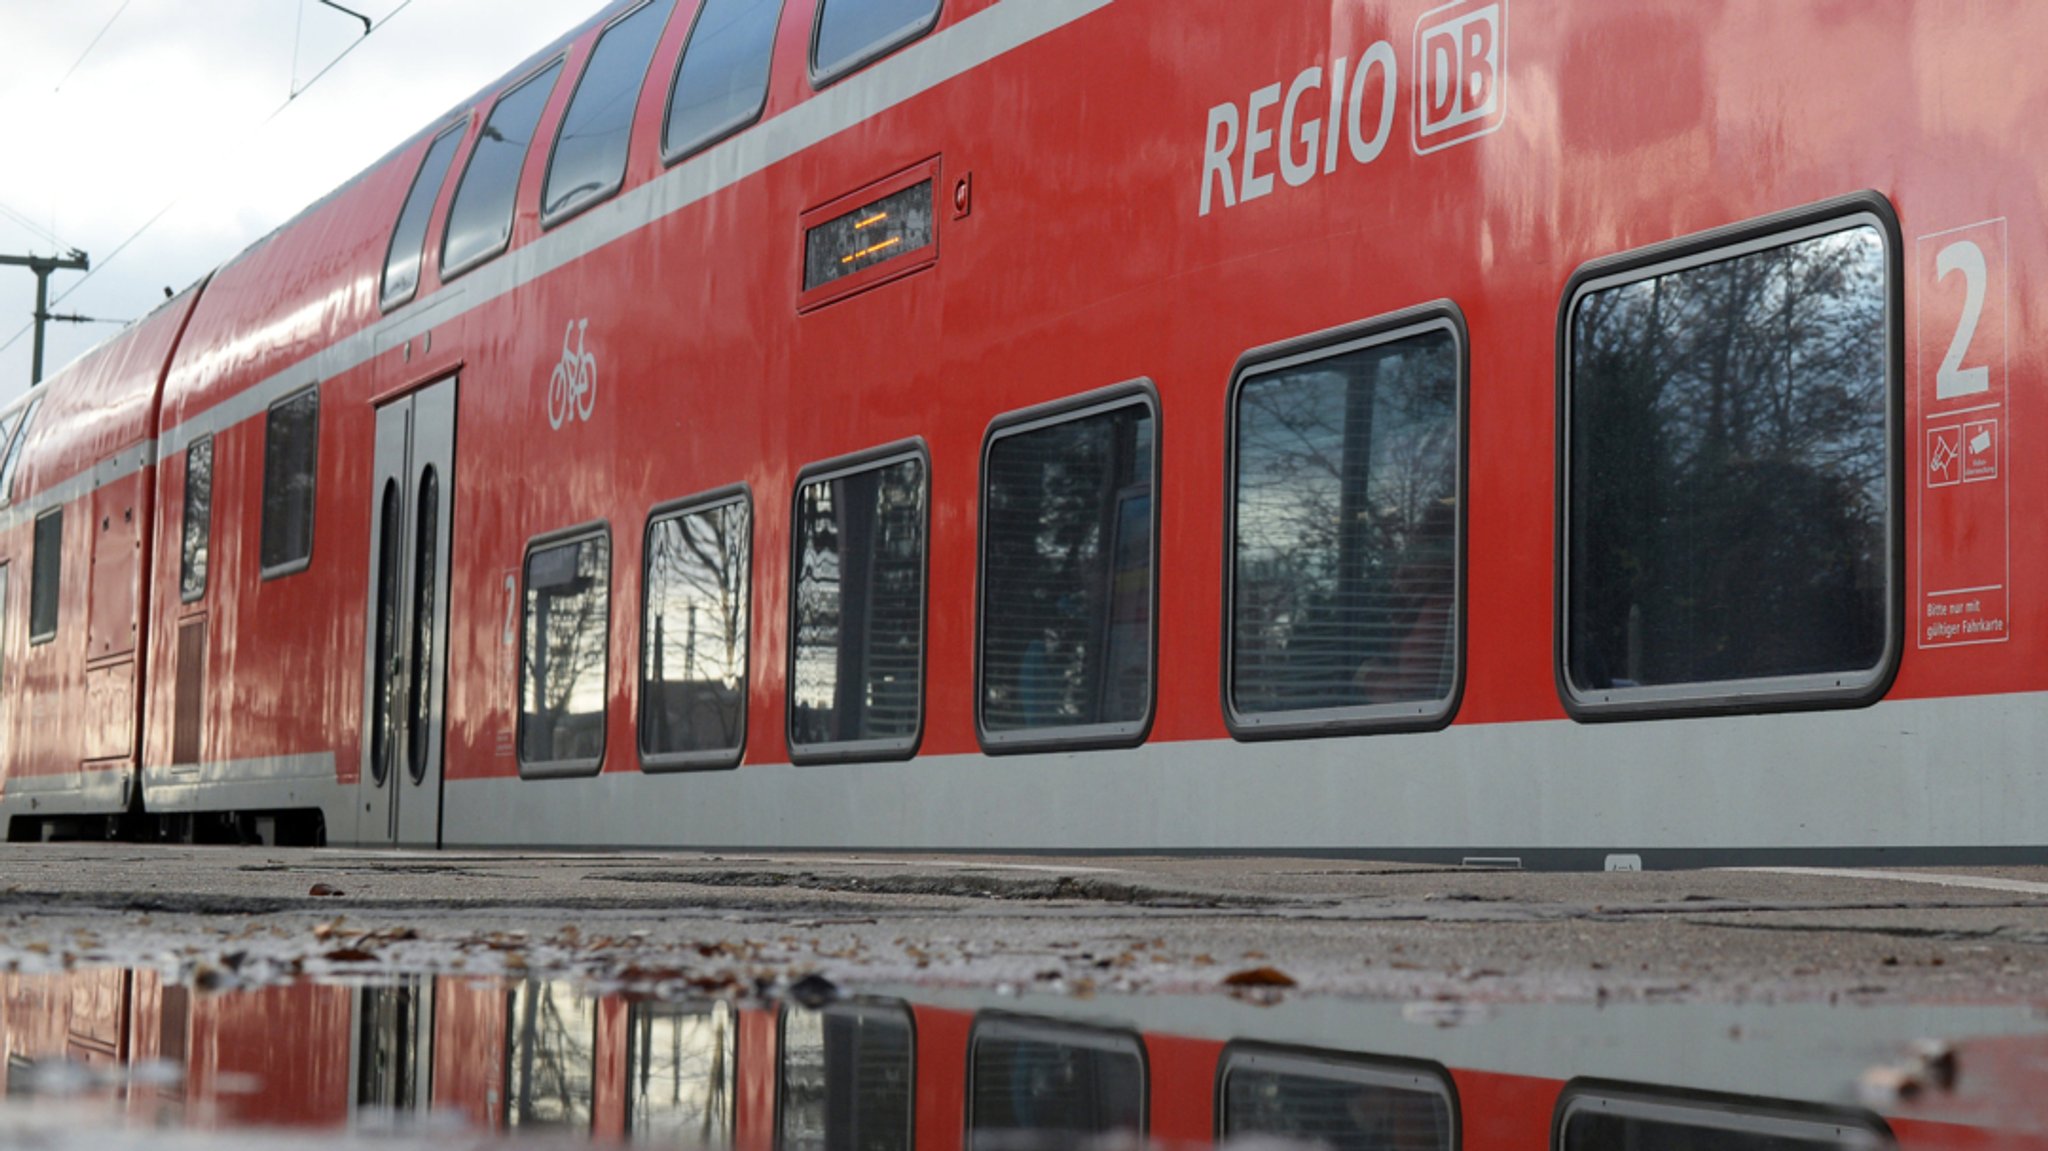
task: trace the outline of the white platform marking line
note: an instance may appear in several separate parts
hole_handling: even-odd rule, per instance
[[[1719,870],[1735,872],[1868,880],[1882,880],[1938,886],[2048,896],[2048,883],[1951,874],[1906,872],[1872,869],[1797,867],[1734,867]]]

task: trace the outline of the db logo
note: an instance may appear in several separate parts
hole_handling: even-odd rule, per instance
[[[1414,59],[1416,124],[1415,152],[1429,153],[1496,131],[1505,120],[1505,29],[1507,0],[1460,0],[1426,12],[1417,23]]]

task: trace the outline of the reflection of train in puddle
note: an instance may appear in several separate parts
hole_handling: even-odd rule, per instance
[[[1786,1005],[1519,1005],[1459,1016],[1381,1001],[1009,996],[982,991],[917,991],[920,1002],[858,996],[815,1006],[656,1001],[557,982],[415,977],[378,985],[294,984],[208,995],[167,984],[156,972],[110,970],[0,977],[6,1096],[99,1093],[114,1117],[197,1127],[371,1128],[431,1112],[459,1114],[473,1128],[735,1149],[981,1151],[1131,1136],[1170,1146],[1265,1135],[1352,1151],[1651,1151],[1800,1151],[1804,1149],[2044,1147],[2048,1116],[2024,1079],[2048,1051],[2040,1022],[1996,1008]],[[1942,1033],[1977,1037],[1934,1051],[1916,1037]]]

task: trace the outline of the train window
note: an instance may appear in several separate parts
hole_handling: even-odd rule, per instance
[[[1897,648],[1897,335],[1887,222],[1873,209],[1846,215],[1835,214],[1745,237],[1720,239],[1581,274],[1566,309],[1562,658],[1567,701],[1581,714],[1746,706],[1769,700],[1861,700],[1884,685]]]
[[[532,545],[526,557],[520,712],[518,740],[521,774],[528,778],[596,773],[604,754],[609,636],[609,535],[601,528]]]
[[[313,386],[270,406],[266,423],[260,554],[262,575],[265,579],[302,570],[309,564],[313,545],[318,443],[319,389]]]
[[[1029,412],[997,422],[984,447],[978,722],[983,742],[991,751],[1050,743],[1084,746],[1128,745],[1141,741],[1150,719],[1153,691],[1156,446],[1155,404],[1148,391],[1121,389],[1126,393],[1045,414]]]
[[[1145,1066],[1139,1038],[1132,1034],[1000,1016],[983,1016],[976,1021],[970,1041],[968,1100],[968,1151],[994,1151],[1003,1147],[1049,1145],[1047,1135],[1059,1136],[1057,1143],[1081,1143],[1099,1135],[1142,1139],[1146,1130]]]
[[[1257,1137],[1338,1151],[1449,1151],[1457,1146],[1455,1106],[1447,1078],[1439,1071],[1414,1065],[1369,1061],[1353,1056],[1276,1050],[1234,1045],[1225,1052],[1219,1091],[1218,1142]]]
[[[484,126],[455,193],[446,225],[441,260],[444,278],[451,278],[501,253],[510,242],[517,189],[531,142],[563,64],[559,59],[500,97]]]
[[[210,534],[213,442],[211,435],[191,442],[186,451],[181,560],[181,602],[192,602],[204,596],[207,585]]]
[[[789,1005],[781,1016],[781,1063],[777,1115],[777,1147],[784,1151],[837,1151],[853,1147],[866,1151],[911,1151],[914,1131],[914,1035],[911,1015],[900,1003],[858,1002],[837,1003],[818,1011]]]
[[[654,516],[646,534],[640,692],[640,751],[644,770],[736,766],[745,738],[749,626],[751,507],[745,491],[736,491]]]
[[[428,224],[432,209],[464,136],[466,121],[450,125],[434,139],[417,173],[394,229],[385,267],[380,305],[387,310],[410,300],[417,292]]]
[[[34,520],[30,602],[30,619],[29,638],[32,645],[50,641],[57,633],[60,601],[63,530],[63,509],[61,505],[41,514]]]
[[[1228,718],[1239,736],[1433,724],[1448,718],[1456,692],[1460,613],[1462,338],[1455,311],[1435,306],[1352,331],[1254,354],[1239,371],[1232,399],[1229,599],[1231,614],[1226,673]]]
[[[630,133],[638,96],[674,0],[654,0],[615,20],[599,37],[562,121],[544,184],[542,222],[550,225],[616,192],[623,182]]]
[[[764,107],[773,46],[784,0],[705,0],[694,22],[674,80],[664,130],[664,155],[671,164],[754,122]]]
[[[1895,1145],[1882,1121],[1866,1113],[1789,1104],[1764,1099],[1696,1093],[1677,1096],[1597,1083],[1569,1084],[1559,1104],[1555,1146],[1561,1151],[1806,1151],[1880,1151]]]
[[[595,1096],[598,1004],[596,998],[568,982],[527,980],[515,986],[508,996],[504,1105],[504,1126],[523,1133],[591,1131]]]
[[[650,1002],[632,1004],[628,1010],[626,1056],[627,1067],[626,1128],[628,1141],[712,1149],[731,1147],[734,1141],[738,1080],[738,1022],[732,1005],[722,1002],[699,1005]]]
[[[0,463],[0,506],[11,503],[14,497],[14,483],[23,448],[33,429],[35,417],[44,399],[44,394],[39,393],[22,412],[18,427],[6,449],[5,461]]]
[[[921,732],[928,468],[920,447],[806,471],[799,481],[795,507],[788,736],[793,759],[805,762],[912,754]]]
[[[937,22],[942,0],[821,0],[812,46],[812,73],[815,84],[822,86],[882,56],[928,32]]]

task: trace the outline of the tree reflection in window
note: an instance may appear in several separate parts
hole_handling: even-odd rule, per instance
[[[1154,422],[1148,405],[1128,403],[1003,435],[989,447],[986,478],[981,720],[990,733],[1140,725],[1150,709]]]
[[[514,988],[509,997],[505,1105],[506,1127],[527,1131],[550,1129],[588,1131],[591,1127],[594,1083],[597,1000],[566,982],[527,981]]]
[[[1413,705],[1448,702],[1455,672],[1459,519],[1459,369],[1457,343],[1447,326],[1248,377],[1236,396],[1232,704],[1241,715],[1402,705],[1401,714],[1438,710]]]
[[[744,497],[658,519],[649,526],[646,551],[646,597],[642,639],[641,742],[644,755],[658,756],[739,750],[743,739],[747,683],[750,510]]]
[[[627,1058],[627,1128],[630,1139],[713,1150],[733,1145],[737,1083],[737,1027],[734,1009],[724,1002],[700,1006],[646,1003],[633,1005],[629,1016]]]
[[[1887,642],[1889,472],[1886,255],[1876,227],[1859,225],[1816,237],[1599,288],[1579,299],[1570,320],[1567,671],[1579,691],[1862,671],[1878,665]]]
[[[792,639],[790,740],[798,746],[877,741],[903,746],[914,740],[919,729],[922,698],[925,500],[923,460],[910,457],[806,483],[798,493],[794,633]]]
[[[602,758],[605,743],[606,671],[608,651],[609,539],[601,534],[535,548],[527,557],[522,659],[522,709],[520,719],[520,760],[527,765],[555,764],[594,767]]]

